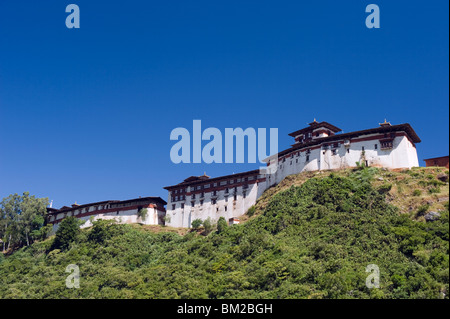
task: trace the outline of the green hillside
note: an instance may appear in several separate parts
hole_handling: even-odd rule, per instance
[[[449,246],[448,171],[441,168],[421,168],[399,172],[393,172],[372,167],[336,172],[306,173],[288,177],[283,182],[267,191],[245,218],[243,224],[216,228],[207,235],[200,230],[187,232],[162,226],[156,231],[140,225],[120,225],[99,221],[90,229],[81,231],[66,249],[55,249],[54,237],[21,249],[6,257],[0,255],[0,298],[448,298],[449,280]],[[80,289],[67,289],[65,283],[68,274],[64,271],[70,263],[80,267]],[[366,288],[366,266],[376,264],[380,271],[380,288]]]

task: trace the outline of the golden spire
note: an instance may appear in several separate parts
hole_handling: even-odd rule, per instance
[[[392,123],[388,122],[387,121],[385,118],[384,123],[379,123],[380,126],[391,126],[391,124]]]

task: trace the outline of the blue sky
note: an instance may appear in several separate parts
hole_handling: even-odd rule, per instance
[[[111,199],[126,199],[141,196],[160,196],[166,199],[168,194],[162,187],[178,183],[188,176],[206,173],[215,176],[257,168],[256,164],[173,164],[168,154],[174,142],[169,140],[170,132],[177,127],[191,128],[193,119],[201,119],[203,127],[279,128],[279,149],[287,148],[293,141],[287,134],[303,127],[314,119],[330,122],[347,132],[375,127],[386,118],[393,124],[410,123],[423,141],[417,147],[420,164],[425,165],[422,159],[449,154],[449,98],[448,1],[264,1],[112,1],[62,0],[31,1],[0,1],[0,198],[25,191],[54,200],[54,207]],[[368,29],[365,25],[365,6],[371,3],[379,5],[381,13],[381,29]],[[65,7],[71,3],[78,4],[81,12],[81,29],[67,29]]]

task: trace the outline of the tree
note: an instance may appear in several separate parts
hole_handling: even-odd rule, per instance
[[[88,236],[88,240],[99,244],[103,244],[107,240],[114,236],[114,235],[119,233],[120,229],[117,224],[116,220],[106,220],[100,219],[93,222],[93,226]]]
[[[32,233],[36,233],[36,231],[42,228],[45,224],[46,213],[48,204],[48,198],[37,198],[34,196],[30,196],[29,192],[24,192],[22,196],[16,194],[12,194],[2,200],[0,204],[0,238],[2,238],[4,252],[6,242],[9,250],[11,244],[21,246],[24,242],[28,246],[34,240]]]
[[[139,210],[137,214],[138,216],[139,217],[140,217],[143,222],[147,219],[148,213],[148,212],[147,208],[143,208]]]
[[[226,221],[224,217],[220,217],[217,223],[217,229],[218,233],[220,233],[224,232],[227,228],[227,226],[228,226]]]
[[[203,221],[203,225],[206,236],[207,235],[212,231],[213,227],[213,225],[209,216],[207,219]]]
[[[191,226],[192,228],[197,230],[198,229],[199,229],[203,222],[201,219],[196,219],[192,221]]]
[[[56,249],[65,250],[69,248],[70,244],[76,240],[80,232],[80,222],[75,216],[70,216],[63,219],[59,226],[58,230],[56,231],[56,235],[51,249]]]

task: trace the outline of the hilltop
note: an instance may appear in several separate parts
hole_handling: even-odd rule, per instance
[[[276,186],[268,189],[243,219],[242,224],[214,230],[207,235],[184,229],[135,225],[119,225],[99,220],[92,228],[82,230],[66,250],[53,249],[54,238],[39,242],[5,257],[0,254],[0,298],[448,298],[449,278],[448,170],[441,168],[420,168],[395,172],[381,169],[362,168],[332,172],[312,172],[289,176]],[[69,263],[80,266],[80,289],[65,288],[66,267]],[[366,266],[374,263],[380,268],[380,289],[366,288]]]

